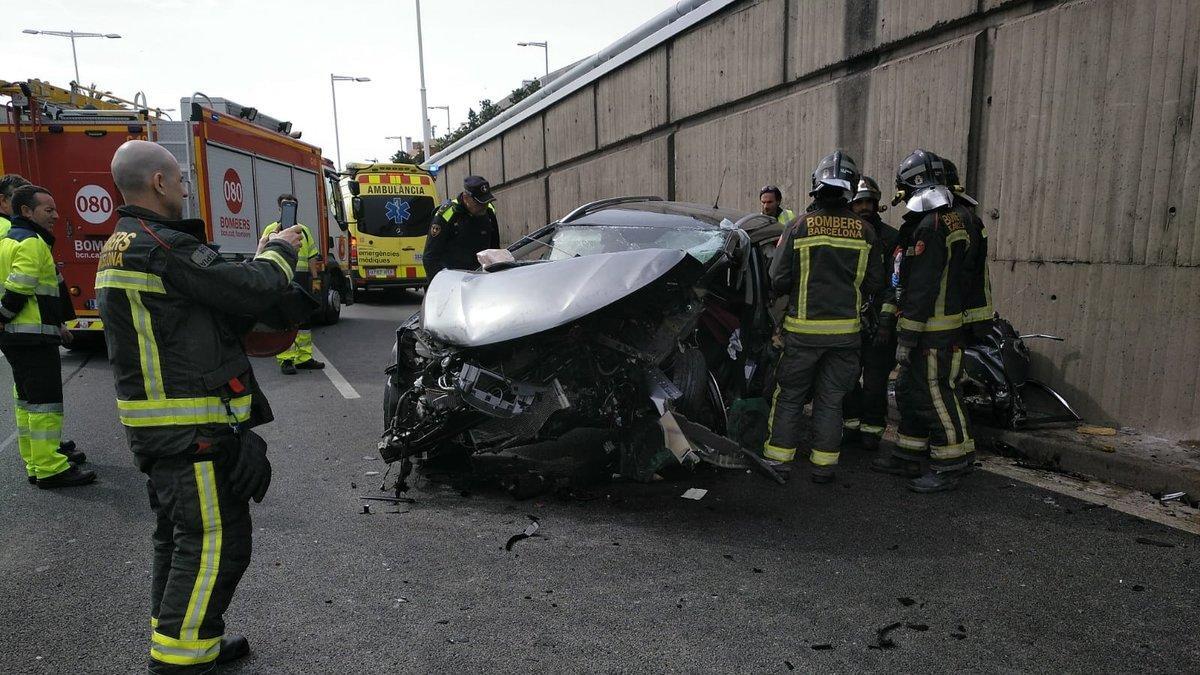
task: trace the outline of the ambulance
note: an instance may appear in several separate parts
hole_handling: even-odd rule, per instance
[[[277,196],[291,192],[298,199],[298,221],[311,228],[320,254],[313,264],[312,293],[321,305],[312,320],[323,324],[339,320],[343,297],[350,292],[349,237],[345,230],[338,175],[319,148],[299,141],[290,123],[262,115],[255,108],[197,94],[180,102],[185,119],[175,122],[162,110],[148,107],[140,93],[131,101],[89,88],[61,89],[38,80],[0,83],[0,96],[9,100],[0,116],[0,174],[17,173],[51,191],[60,211],[53,253],[79,317],[67,325],[76,337],[100,336],[103,330],[93,284],[101,248],[116,226],[121,199],[109,172],[113,152],[128,139],[152,140],[166,147],[179,161],[189,193],[183,217],[204,219],[208,244],[226,259],[237,260],[254,256],[262,230],[278,218]]]
[[[414,164],[349,163],[343,175],[343,191],[346,201],[346,214],[350,236],[350,262],[353,269],[353,285],[356,292],[388,287],[424,288],[428,282],[422,262],[426,236],[439,202],[433,175]]]

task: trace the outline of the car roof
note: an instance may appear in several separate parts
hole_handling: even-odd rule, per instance
[[[631,226],[679,229],[719,229],[722,221],[727,220],[734,223],[747,219],[741,227],[748,231],[756,230],[776,222],[769,217],[727,208],[715,208],[705,204],[647,199],[636,201],[624,201],[608,205],[598,205],[595,209],[561,224],[570,225]]]

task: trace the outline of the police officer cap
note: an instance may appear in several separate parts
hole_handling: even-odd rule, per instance
[[[479,176],[467,176],[464,180],[464,189],[472,198],[481,203],[489,203],[495,200],[495,196],[491,192],[489,181]]]

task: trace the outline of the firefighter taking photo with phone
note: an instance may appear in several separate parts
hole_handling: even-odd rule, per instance
[[[228,262],[206,245],[203,220],[182,218],[186,189],[179,165],[169,151],[153,142],[130,140],[118,148],[111,163],[112,176],[125,201],[115,230],[101,251],[96,281],[101,316],[105,324],[116,387],[118,415],[139,470],[146,474],[149,503],[156,517],[151,585],[149,668],[150,673],[207,673],[250,652],[246,638],[226,633],[223,615],[250,560],[252,529],[248,501],[261,502],[270,484],[271,472],[264,441],[251,428],[273,421],[272,410],[255,379],[242,340],[248,328],[285,302],[290,292],[303,236],[298,226],[274,233],[261,243],[253,260]]]

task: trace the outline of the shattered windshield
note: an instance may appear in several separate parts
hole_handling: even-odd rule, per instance
[[[710,260],[723,248],[727,233],[719,230],[678,229],[655,227],[586,225],[588,226],[566,226],[556,229],[549,241],[551,247],[536,247],[520,256],[525,259],[557,260],[577,256],[584,256],[605,253],[649,249],[668,249],[685,251],[703,262]]]

